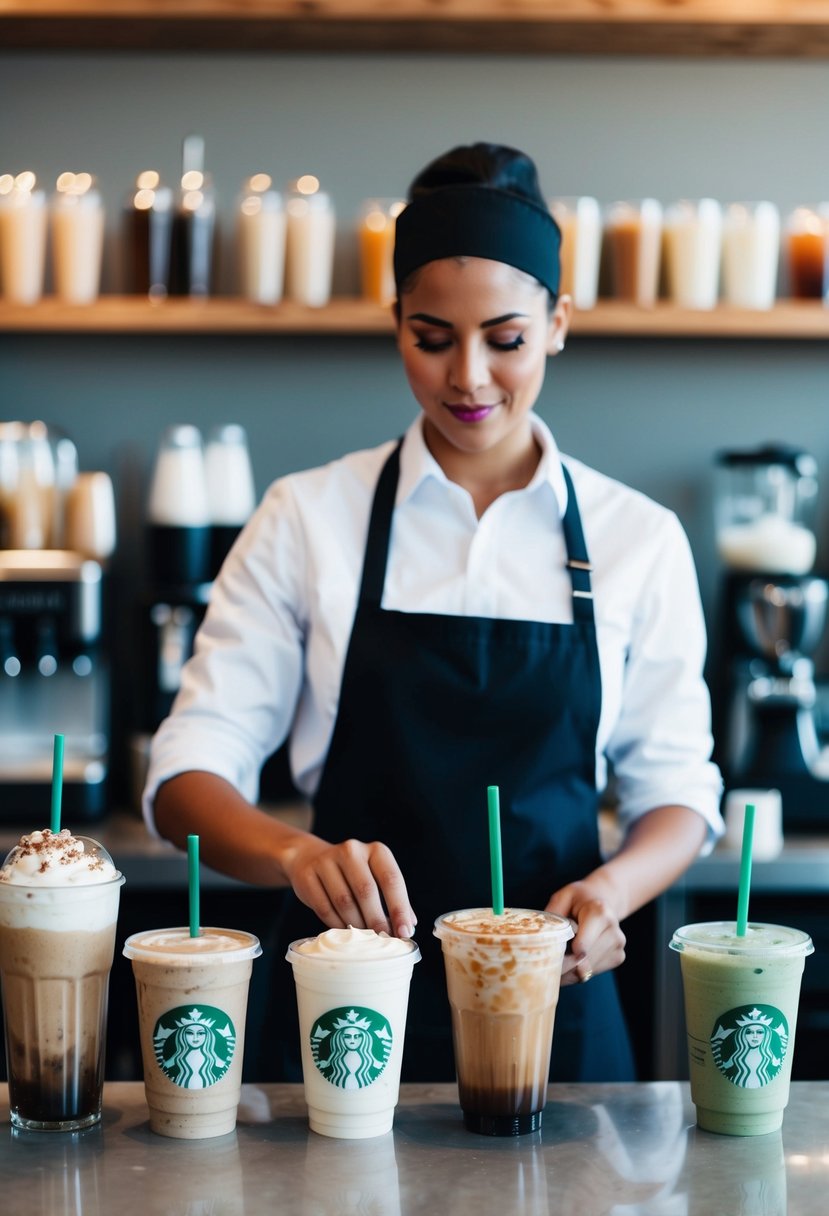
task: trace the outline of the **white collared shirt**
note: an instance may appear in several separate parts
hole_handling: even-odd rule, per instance
[[[346,651],[355,614],[369,515],[377,478],[393,446],[392,442],[274,482],[237,542],[213,588],[210,604],[171,714],[155,734],[143,804],[152,829],[152,802],[159,784],[178,773],[196,768],[221,775],[255,803],[261,764],[291,734],[289,750],[295,784],[311,798],[317,788],[334,727]],[[721,832],[719,771],[711,762],[710,699],[702,675],[706,633],[689,542],[673,512],[567,456],[590,557],[602,685],[602,704],[596,751],[596,787],[603,790],[612,764],[622,826],[657,806],[680,803],[701,813],[709,824],[708,847]],[[469,492],[447,479],[425,445],[420,417],[408,429],[403,446],[382,606],[391,610],[572,623],[572,598],[561,519],[568,503],[561,458],[551,432],[536,415],[530,416],[543,455],[527,487],[501,495],[478,519]]]

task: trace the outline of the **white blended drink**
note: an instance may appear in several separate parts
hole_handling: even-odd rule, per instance
[[[128,937],[122,953],[131,960],[136,983],[146,1099],[149,1107],[151,1131],[173,1138],[194,1139],[225,1135],[235,1129],[240,1093],[248,993],[253,959],[262,954],[258,938],[243,931],[205,927],[193,938],[186,927],[145,931]]]
[[[47,829],[23,836],[0,868],[0,980],[4,1012],[11,1123],[20,1128],[75,1131],[98,1123],[101,1114],[109,975],[113,959],[120,890],[124,880],[99,842],[63,830],[54,834]]]
[[[691,1095],[696,1108],[698,1126],[708,1131],[731,1135],[764,1135],[780,1128],[788,1098],[800,988],[805,959],[815,949],[808,935],[800,930],[774,925],[749,923],[744,936],[736,935],[736,922],[700,922],[676,930],[669,947],[679,952],[684,990]]]
[[[327,1136],[354,1139],[383,1135],[391,1129],[398,1096],[410,983],[414,964],[421,958],[417,944],[374,931],[351,928],[329,929],[316,937],[292,942],[286,956],[292,966],[296,986],[304,1086],[311,1130]]]
[[[442,944],[452,1021],[455,1058],[461,1107],[467,1129],[486,1135],[516,1135],[538,1130],[546,1098],[553,1030],[566,942],[574,935],[570,921],[543,911],[509,908],[497,915],[488,907],[446,913],[436,921],[434,932]]]

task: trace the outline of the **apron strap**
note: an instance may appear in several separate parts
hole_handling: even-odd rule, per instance
[[[366,544],[359,599],[360,604],[379,608],[384,588],[394,504],[399,476],[400,452],[403,441],[401,437],[385,463],[378,480],[373,501]],[[594,623],[594,616],[590,574],[591,568],[572,479],[563,463],[562,470],[568,494],[568,501],[562,524],[568,557],[567,563],[573,589],[573,620]]]
[[[592,568],[587,551],[581,520],[572,479],[563,462],[562,470],[568,494],[567,506],[562,522],[564,535],[568,556],[567,564],[573,589],[573,610],[574,620],[594,624],[593,600],[590,576]]]
[[[382,470],[375,490],[369,525],[359,597],[359,604],[376,608],[380,607],[384,587],[394,504],[399,475],[399,458],[403,440],[402,436],[389,456]]]

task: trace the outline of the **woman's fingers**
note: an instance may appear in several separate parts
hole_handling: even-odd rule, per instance
[[[293,867],[290,877],[296,893],[330,927],[344,927],[369,928],[406,937],[411,937],[416,918],[409,902],[404,880],[391,851],[383,844],[349,840],[338,844],[312,850],[306,859]]]
[[[614,912],[602,899],[594,896],[588,883],[574,883],[556,893],[548,905],[548,910],[570,917],[576,929],[575,935],[569,944],[562,971],[562,984],[586,982],[592,975],[618,967],[625,958],[625,937]]]

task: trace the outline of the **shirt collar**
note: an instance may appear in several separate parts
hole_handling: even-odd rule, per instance
[[[448,486],[449,480],[428,449],[423,434],[423,417],[421,413],[406,431],[401,451],[400,470],[396,502],[399,506],[413,496],[420,485],[431,478]],[[525,491],[532,492],[543,486],[550,486],[562,517],[567,507],[567,490],[563,475],[561,455],[551,431],[536,414],[532,412],[530,419],[534,435],[541,448],[541,458],[533,476]]]

